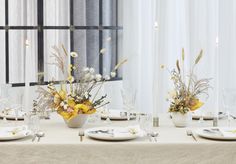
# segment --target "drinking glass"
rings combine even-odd
[[[8,105],[9,103],[7,98],[1,98],[0,101],[0,109],[3,114],[3,124],[6,125],[7,123],[6,114],[5,113],[8,108],[9,110]]]
[[[223,107],[225,111],[227,118],[227,123],[229,127],[230,125],[230,121],[231,123],[232,118],[231,118],[236,111],[235,112],[236,108],[236,88],[228,88],[226,89],[227,88],[223,89]]]
[[[109,109],[107,105],[105,105],[104,111],[105,109],[104,113],[106,117],[105,123],[110,124],[111,123],[110,116],[109,118],[110,113]]]
[[[126,89],[122,89],[121,92],[123,103],[123,108],[126,112],[127,110],[127,120],[130,120],[130,112],[135,109],[136,94],[136,90]]]
[[[40,129],[40,117],[36,114],[27,113],[24,117],[24,122],[28,127],[28,129],[32,131],[33,134],[37,133]]]
[[[152,127],[152,115],[150,114],[147,114],[143,115],[139,115],[138,120],[139,125],[142,130],[146,133],[146,136],[150,131],[151,133]]]
[[[198,122],[201,124],[204,123],[204,115],[203,111],[199,111],[199,118]]]
[[[16,125],[18,120],[19,115],[19,111],[23,109],[22,108],[21,104],[13,104],[12,106],[11,104],[11,109],[14,110],[15,114],[15,119],[16,123],[15,121]]]

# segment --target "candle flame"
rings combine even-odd
[[[28,47],[30,46],[29,40],[27,38],[25,41],[25,46]]]
[[[155,29],[158,29],[159,26],[157,20],[154,24]]]

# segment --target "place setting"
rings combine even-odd
[[[202,128],[195,130],[195,133],[199,136],[203,138],[214,140],[227,141],[236,141],[236,128],[234,127],[209,127],[207,128]]]

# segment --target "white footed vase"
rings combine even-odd
[[[88,114],[80,114],[78,115],[73,118],[69,120],[66,120],[64,119],[65,122],[69,128],[79,128],[83,126],[87,120],[88,116]]]
[[[192,117],[191,112],[186,112],[188,113],[183,114],[179,112],[173,112],[171,113],[172,119],[172,120],[175,126],[178,127],[187,127],[191,121],[192,119]]]

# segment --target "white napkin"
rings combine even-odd
[[[114,128],[114,129],[113,133],[114,137],[124,137],[134,135],[136,136],[140,134],[141,131],[139,125],[134,125],[136,126],[130,126],[122,128]]]
[[[219,130],[222,134],[224,137],[236,137],[236,128],[219,128]]]

